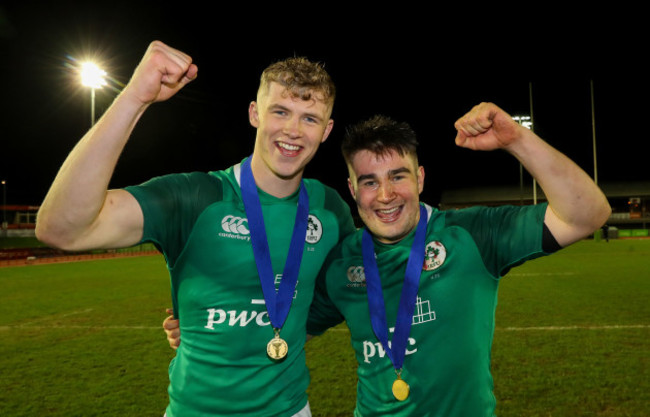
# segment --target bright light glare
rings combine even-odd
[[[83,85],[93,88],[101,88],[102,86],[107,84],[103,77],[106,76],[106,72],[102,70],[94,63],[87,62],[82,64],[82,67],[80,72],[81,76],[81,80]]]
[[[531,117],[529,116],[513,116],[511,117],[521,125],[529,129],[532,129],[532,122],[530,121]]]

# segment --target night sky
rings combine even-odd
[[[453,122],[480,101],[493,101],[513,115],[530,114],[530,85],[532,90],[535,131],[593,175],[590,80],[594,87],[599,182],[650,180],[647,152],[641,151],[647,140],[648,65],[640,63],[647,52],[647,35],[634,22],[634,11],[606,11],[599,16],[581,11],[557,13],[538,19],[485,16],[480,10],[467,17],[460,10],[430,13],[414,9],[336,11],[325,5],[303,8],[297,5],[260,10],[248,4],[235,10],[213,12],[209,7],[153,3],[90,5],[59,3],[22,2],[18,5],[0,6],[0,79],[3,85],[0,101],[0,178],[7,181],[7,203],[39,205],[64,158],[90,126],[90,90],[80,86],[74,67],[86,57],[94,57],[110,75],[111,87],[97,91],[96,113],[100,116],[126,82],[151,40],[158,39],[191,55],[199,68],[199,77],[170,101],[152,106],[139,123],[119,163],[111,187],[131,185],[165,173],[224,169],[252,152],[254,132],[247,119],[248,104],[254,99],[261,71],[273,61],[296,55],[323,62],[337,85],[338,93],[333,115],[335,129],[307,170],[307,176],[315,177],[338,189],[347,200],[346,172],[338,147],[346,125],[380,113],[411,124],[420,137],[420,161],[427,173],[423,200],[436,206],[443,190],[461,187],[519,184],[519,163],[503,152],[474,152],[455,147]],[[540,11],[532,9],[529,16],[540,17]],[[623,30],[617,22],[626,21]]]

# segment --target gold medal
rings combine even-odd
[[[272,360],[277,361],[284,359],[286,357],[288,350],[288,344],[283,339],[279,337],[279,331],[276,331],[274,338],[269,341],[267,345],[267,354]]]
[[[409,394],[410,389],[408,384],[404,381],[398,373],[397,377],[392,386],[392,391],[395,398],[399,401],[403,401],[407,399]]]

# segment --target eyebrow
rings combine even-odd
[[[273,103],[268,106],[268,108],[271,110],[276,110],[291,111],[285,106],[277,103]]]
[[[392,170],[391,169],[388,173],[389,176],[394,176],[398,174],[405,173],[412,173],[409,169],[405,167],[402,167]],[[357,183],[358,183],[364,180],[370,179],[374,179],[378,176],[372,172],[371,174],[367,174],[361,175],[357,178]]]

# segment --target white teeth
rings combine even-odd
[[[293,145],[282,142],[278,142],[278,146],[279,146],[284,149],[291,151],[296,151],[300,149],[300,147],[296,145]]]
[[[393,207],[395,208],[387,209],[381,209],[377,211],[381,213],[384,214],[390,214],[395,212],[400,208],[398,207]]]

